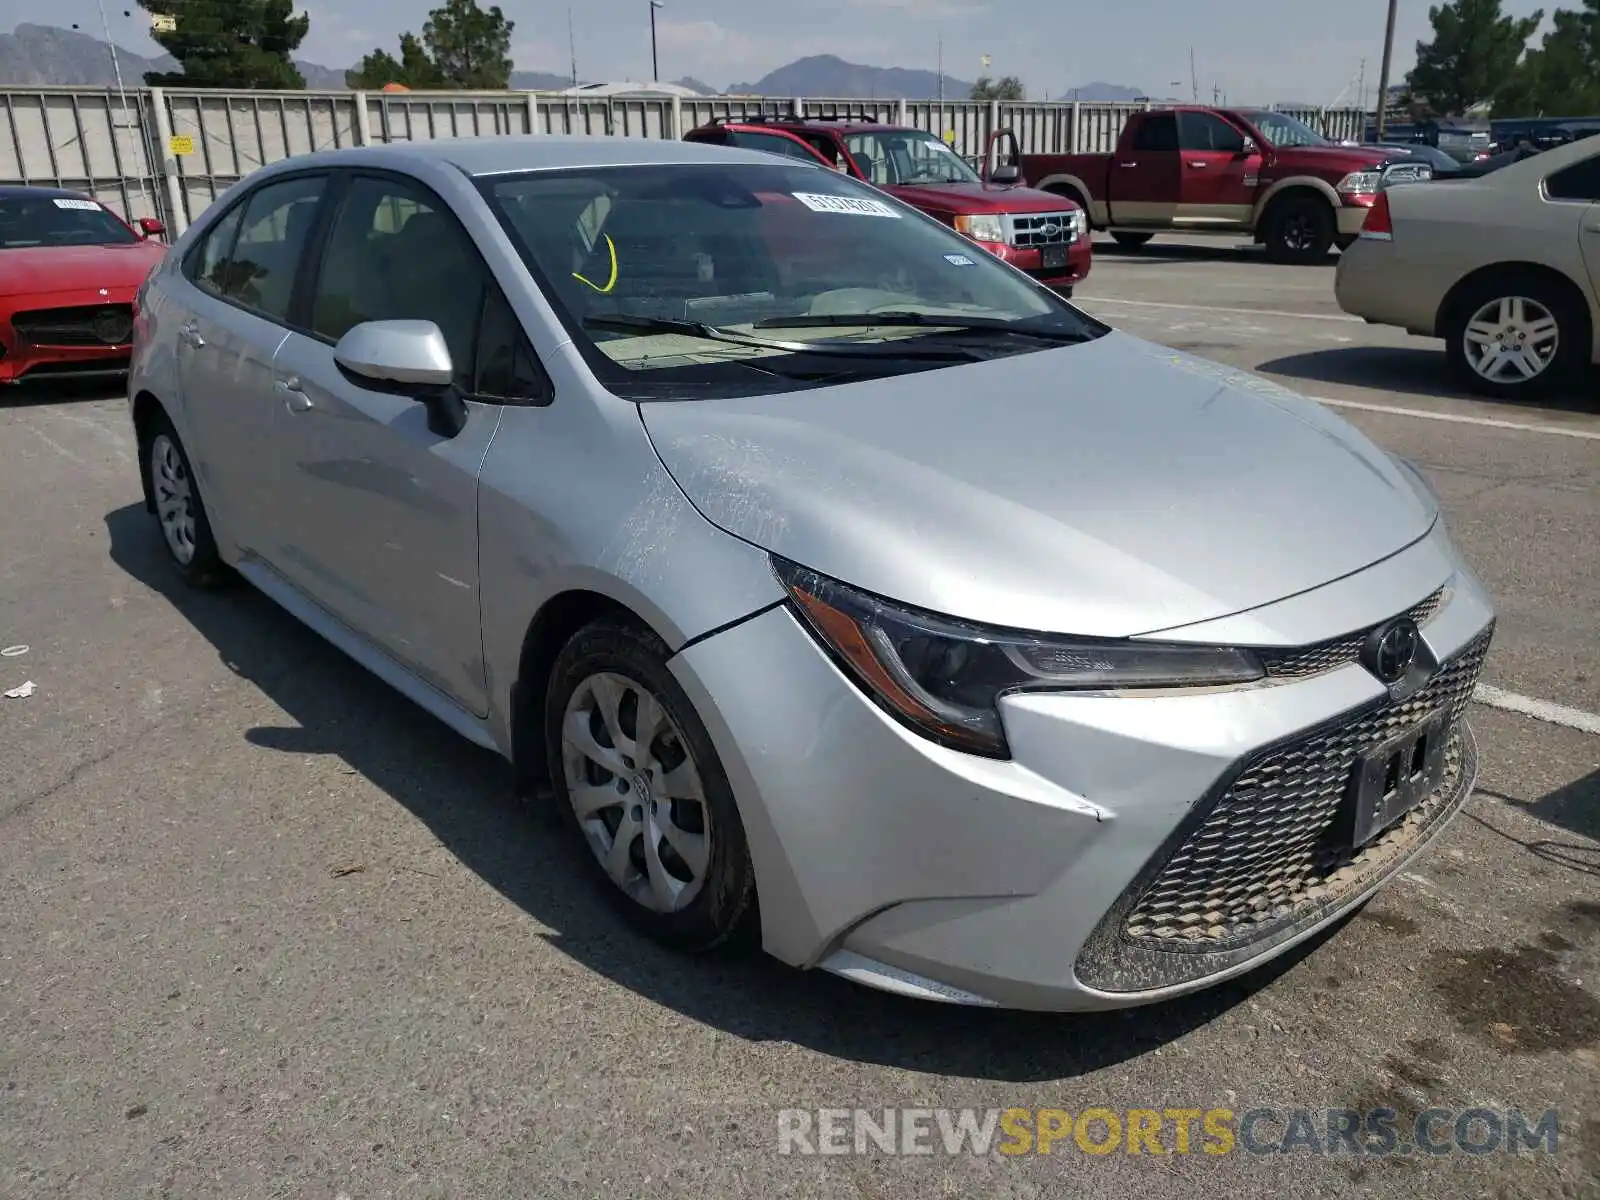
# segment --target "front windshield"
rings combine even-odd
[[[1318,146],[1331,144],[1328,138],[1306,124],[1286,115],[1270,111],[1242,111],[1242,116],[1256,128],[1273,147]]]
[[[486,178],[482,190],[590,365],[612,391],[637,399],[759,393],[870,375],[898,374],[1097,337],[1106,328],[935,221],[850,178],[815,167],[775,160],[771,165],[742,163],[587,168]]]
[[[16,249],[55,246],[126,244],[141,240],[133,231],[95,201],[76,197],[43,196],[0,197],[0,249]]]
[[[868,181],[880,186],[907,186],[961,183],[981,183],[981,176],[945,142],[922,131],[898,129],[851,134],[844,139],[847,148]]]

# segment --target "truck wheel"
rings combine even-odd
[[[1137,248],[1150,242],[1155,234],[1145,232],[1113,231],[1112,238],[1120,245],[1127,248]]]
[[[1502,399],[1538,397],[1575,378],[1586,362],[1591,335],[1581,296],[1534,272],[1510,271],[1471,283],[1450,301],[1442,325],[1449,365],[1459,382],[1476,393]]]
[[[1326,201],[1315,195],[1290,195],[1274,204],[1267,217],[1266,242],[1268,257],[1274,262],[1294,264],[1312,264],[1324,261],[1332,245],[1336,230],[1333,211]]]

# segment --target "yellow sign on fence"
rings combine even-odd
[[[183,156],[192,155],[195,150],[194,138],[189,135],[174,135],[169,140],[169,149],[171,154],[175,156]]]
[[[150,18],[151,31],[158,33],[172,33],[177,31],[177,19],[175,15],[158,13],[153,13]]]

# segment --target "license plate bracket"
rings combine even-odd
[[[1356,762],[1350,786],[1353,798],[1353,844],[1359,849],[1404,817],[1438,787],[1444,776],[1449,729],[1448,713],[1440,709],[1406,731],[1362,755]]]
[[[1046,269],[1058,269],[1066,267],[1068,263],[1068,246],[1063,244],[1044,246],[1041,251],[1041,266]]]

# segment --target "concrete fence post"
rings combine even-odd
[[[149,96],[156,125],[159,157],[157,171],[165,183],[171,226],[174,238],[182,235],[189,225],[178,163],[172,149],[173,129],[164,88],[150,88]]]
[[[1000,103],[998,98],[990,101],[989,112],[989,122],[987,135],[984,140],[984,149],[987,150],[989,142],[1000,128]]]
[[[526,96],[528,126],[530,135],[535,135],[543,133],[540,108],[538,95],[530,91]]]
[[[358,90],[353,93],[353,99],[355,106],[355,125],[356,145],[367,146],[373,143],[367,91]]]
[[[681,140],[684,134],[683,125],[682,97],[674,94],[671,99],[670,122],[670,137],[674,140]]]
[[[901,97],[897,103],[897,113],[896,120],[898,125],[903,126],[907,125],[908,121],[908,106],[905,98]]]
[[[1070,116],[1069,137],[1067,153],[1080,153],[1082,140],[1081,129],[1081,102],[1073,101],[1071,105]]]
[[[791,102],[794,116],[799,119],[804,119],[806,115],[805,105],[806,101],[803,97],[794,97]]]

